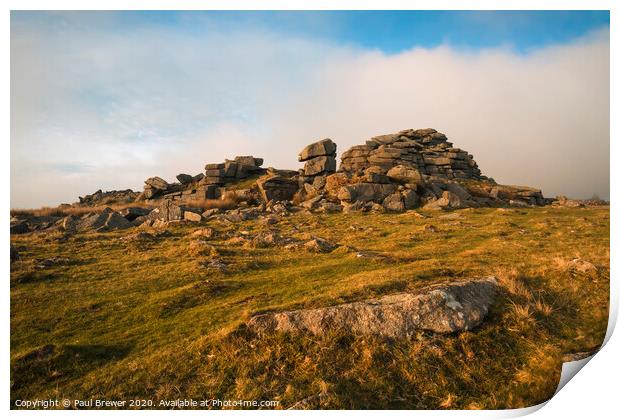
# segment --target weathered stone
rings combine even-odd
[[[213,228],[207,227],[193,231],[192,236],[196,237],[200,237],[206,239],[210,239],[216,236],[216,232]]]
[[[325,213],[337,213],[343,211],[343,206],[335,203],[327,202],[326,201],[321,203],[320,204],[319,210],[323,211]]]
[[[218,176],[205,176],[204,181],[205,183],[209,184],[220,185],[224,183],[225,181],[226,180],[222,177]]]
[[[270,175],[257,179],[257,184],[264,202],[275,201],[291,200],[298,189],[298,184],[296,180],[277,175],[268,176]]]
[[[235,162],[227,161],[224,166],[223,172],[223,176],[226,177],[230,178],[234,178],[236,177],[237,169],[239,165]]]
[[[326,183],[326,176],[320,175],[316,176],[315,176],[312,182],[312,186],[316,189],[318,190],[322,190],[325,187]]]
[[[223,177],[225,173],[225,170],[222,168],[218,168],[216,169],[207,169],[205,172],[205,176],[208,177]]]
[[[315,209],[319,206],[319,202],[324,198],[321,196],[316,196],[314,197],[309,199],[301,203],[301,206],[306,209],[311,210]]]
[[[164,200],[158,207],[154,209],[149,213],[148,218],[152,220],[160,220],[165,222],[182,220],[183,216],[183,209],[179,205],[175,204],[170,200]]]
[[[341,211],[346,214],[355,212],[364,211],[366,210],[366,203],[365,203],[361,201],[356,201],[351,203],[342,201],[343,210]]]
[[[338,172],[325,177],[325,190],[329,195],[333,197],[337,197],[340,188],[351,183],[351,177],[346,173],[342,172]]]
[[[522,199],[531,204],[544,204],[544,199],[541,190],[539,189],[523,186],[501,185],[495,184],[490,193],[492,197],[496,197],[502,199]]]
[[[115,190],[103,192],[100,189],[92,194],[83,197],[79,197],[79,204],[84,205],[91,206],[104,205],[133,202],[140,195],[130,189],[122,190]]]
[[[219,254],[216,248],[205,241],[200,239],[195,239],[189,242],[188,251],[189,255],[194,256],[218,256]]]
[[[156,190],[163,191],[167,189],[169,184],[163,179],[159,177],[151,177],[151,178],[146,179],[145,184],[149,186],[153,189]]]
[[[471,194],[464,188],[460,185],[456,183],[451,183],[447,184],[447,189],[458,196],[460,200],[464,201],[469,200],[472,198]]]
[[[128,207],[119,211],[120,214],[125,217],[128,221],[132,221],[137,218],[141,216],[145,216],[149,214],[152,210],[148,208],[138,207]]]
[[[381,183],[385,184],[390,183],[390,178],[386,175],[379,173],[374,173],[370,172],[372,173],[366,173],[365,177],[365,181],[371,183]]]
[[[64,218],[61,225],[62,229],[67,232],[74,232],[76,231],[78,226],[79,218],[73,215],[69,215]]]
[[[571,260],[567,265],[570,269],[584,273],[586,273],[590,271],[596,272],[598,270],[595,265],[589,262],[579,258],[578,258]]]
[[[396,186],[392,184],[361,183],[357,183],[341,187],[338,193],[338,199],[349,202],[358,201],[364,201],[362,202],[370,201],[379,202],[381,201],[390,194],[396,191]]]
[[[498,287],[494,277],[471,279],[433,288],[418,294],[408,293],[385,296],[379,299],[345,304],[317,309],[308,309],[258,315],[251,318],[247,324],[250,329],[260,334],[272,333],[276,331],[298,333],[308,333],[321,336],[334,331],[364,335],[374,335],[392,338],[408,338],[423,330],[438,333],[450,333],[470,330],[480,325],[494,301]]]
[[[202,216],[200,212],[198,211],[185,210],[183,213],[183,219],[186,220],[194,222],[198,222],[202,221]]]
[[[103,227],[98,230],[108,230],[125,229],[133,226],[128,220],[117,212],[113,212],[108,215],[107,221],[106,220]]]
[[[217,214],[221,213],[221,210],[218,208],[211,208],[213,209],[209,209],[205,210],[202,214],[202,217],[206,219]]]
[[[319,238],[314,239],[307,242],[303,245],[305,249],[312,252],[323,253],[327,253],[332,251],[337,246],[329,242]]]
[[[224,167],[224,163],[210,163],[205,165],[205,171],[213,170],[217,170],[225,168]]]
[[[432,201],[425,205],[424,208],[429,209],[457,209],[465,207],[464,202],[457,195],[450,191],[444,191],[439,199]]]
[[[406,167],[402,165],[399,165],[392,168],[388,171],[386,175],[391,179],[397,182],[405,184],[411,184],[418,185],[423,183],[422,175],[418,169]]]
[[[420,198],[416,192],[412,190],[406,190],[402,192],[403,202],[405,209],[408,210],[414,209],[420,206]]]
[[[336,144],[330,139],[325,139],[320,141],[313,143],[305,147],[299,154],[298,158],[300,162],[308,160],[316,157],[321,156],[335,155],[336,151]]]
[[[311,176],[320,174],[325,173],[332,173],[336,171],[336,159],[332,156],[319,156],[306,161],[304,167],[304,175]]]
[[[396,212],[401,212],[405,210],[405,206],[401,195],[398,191],[387,196],[383,201],[383,206],[386,210]]]
[[[238,156],[233,159],[237,162],[248,167],[252,167],[256,168],[262,166],[263,162],[263,158],[256,158],[252,156]]]
[[[178,174],[176,177],[177,180],[182,184],[189,184],[193,182],[194,182],[194,177],[190,175],[186,174]]]
[[[125,229],[133,226],[125,217],[109,208],[106,208],[100,213],[88,216],[76,222],[76,230],[83,231],[89,230],[102,231],[121,229]]]

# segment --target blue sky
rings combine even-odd
[[[593,11],[332,11],[310,12],[72,12],[11,12],[11,206],[28,207],[68,202],[99,189],[141,189],[143,180],[156,174],[172,181],[178,172],[199,173],[205,164],[248,153],[263,157],[267,166],[296,169],[296,154],[306,143],[330,136],[341,151],[374,135],[409,128],[432,127],[445,132],[454,143],[474,154],[483,172],[504,183],[540,186],[547,195],[563,194],[581,197],[609,195],[609,13]]]
[[[609,11],[603,11],[272,11],[124,11],[120,12],[76,12],[84,23],[94,19],[101,25],[111,25],[110,30],[131,31],[137,26],[168,28],[173,31],[205,35],[212,31],[229,31],[244,30],[278,32],[288,36],[311,37],[337,43],[345,43],[363,48],[378,49],[387,53],[397,53],[415,47],[433,47],[444,44],[471,49],[506,46],[522,52],[550,44],[568,42],[596,28],[609,25]],[[41,24],[54,25],[65,12],[36,13],[28,12],[12,12],[12,23],[31,19]],[[100,18],[107,15],[110,20]]]

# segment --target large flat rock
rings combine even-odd
[[[323,335],[331,331],[344,331],[362,335],[375,335],[393,338],[401,338],[408,337],[421,330],[431,331],[437,333],[449,333],[470,330],[478,326],[483,320],[495,299],[498,286],[495,277],[471,279],[436,287],[417,294],[406,293],[391,295],[378,299],[314,309],[300,310],[263,314],[252,317],[248,323],[249,328],[260,334],[275,332],[275,331]]]

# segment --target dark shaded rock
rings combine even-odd
[[[298,182],[296,180],[277,175],[269,176],[258,179],[257,183],[258,187],[262,197],[265,202],[291,200],[299,188]]]
[[[13,245],[14,244],[10,244],[10,262],[12,263],[18,259],[19,259],[19,254],[17,250]]]
[[[27,221],[17,221],[15,222],[11,222],[10,227],[10,234],[22,234],[30,232],[30,228],[26,222]]]
[[[141,216],[147,216],[151,211],[151,209],[139,207],[128,207],[119,211],[120,214],[125,217],[128,221],[132,221]]]
[[[417,193],[412,190],[405,190],[402,194],[403,199],[403,203],[406,210],[410,210],[419,207],[420,203],[420,198],[417,194]]]
[[[405,210],[405,207],[402,196],[398,191],[389,195],[384,199],[382,204],[386,210],[394,212],[401,212]]]
[[[182,184],[189,184],[193,182],[194,182],[194,177],[190,175],[186,174],[178,174],[176,177],[177,180]]]

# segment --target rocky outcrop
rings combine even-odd
[[[262,158],[255,158],[252,156],[239,156],[232,160],[227,160],[222,163],[217,163],[207,164],[205,167],[205,177],[203,181],[205,184],[216,185],[221,185],[238,180],[244,179],[254,174],[265,172],[260,166],[264,163]]]
[[[264,159],[251,156],[238,156],[231,160],[226,159],[223,163],[210,163],[205,165],[205,172],[194,176],[182,173],[176,176],[178,183],[169,183],[159,177],[148,178],[145,182],[144,191],[137,197],[135,201],[166,199],[176,201],[199,201],[220,198],[223,190],[220,188],[227,184],[242,180],[254,175],[266,172],[261,166]]]
[[[303,170],[301,171],[303,176],[308,177],[312,177],[329,174],[336,171],[336,153],[337,145],[330,139],[323,139],[323,140],[313,143],[305,147],[299,154],[298,160],[305,163]]]
[[[75,204],[86,206],[91,206],[115,204],[125,203],[129,203],[134,201],[139,194],[130,189],[122,190],[113,190],[104,192],[100,189],[92,194],[86,195],[83,197],[79,197],[79,202]]]
[[[308,333],[321,336],[333,331],[365,335],[374,335],[392,338],[404,338],[409,337],[422,330],[438,333],[451,333],[470,330],[480,325],[494,301],[499,286],[493,276],[458,282],[443,286],[433,288],[417,294],[407,293],[385,296],[379,299],[345,304],[315,309],[308,309],[258,315],[251,318],[247,324],[250,329],[260,334],[277,332]]]
[[[196,175],[178,174],[176,183],[170,183],[159,177],[152,177],[146,180],[144,190],[135,200],[171,200],[179,204],[210,199],[219,199],[252,205],[292,200],[296,206],[312,211],[380,211],[399,212],[422,207],[441,210],[486,206],[509,206],[520,207],[549,204],[552,200],[545,199],[539,189],[519,186],[501,185],[482,174],[472,155],[448,142],[446,135],[435,130],[429,129],[412,129],[373,137],[361,145],[353,146],[342,154],[340,166],[336,172],[336,144],[329,138],[312,143],[301,150],[297,159],[305,165],[300,171],[262,169],[263,159],[250,156],[238,156],[220,163],[210,163],[205,166],[205,173]],[[582,205],[578,200],[556,200],[559,205],[573,206]],[[241,185],[240,181],[263,174],[256,182]],[[188,212],[188,219],[196,221],[202,220],[197,213]],[[99,191],[95,195],[99,197],[106,194]]]
[[[421,174],[428,175],[443,176],[450,179],[455,178],[467,179],[472,178],[478,179],[483,178],[472,155],[458,148],[453,147],[453,144],[447,141],[447,137],[433,129],[408,129],[394,134],[390,134],[373,137],[363,145],[355,146],[344,152],[341,157],[340,170],[357,173],[361,173],[370,166],[378,166],[386,172],[392,168],[399,165],[409,168],[416,168]]]
[[[132,227],[132,224],[127,219],[117,212],[114,211],[110,208],[106,208],[100,213],[91,215],[87,215],[81,219],[80,219],[75,222],[74,229],[78,231],[105,231],[121,229]]]

